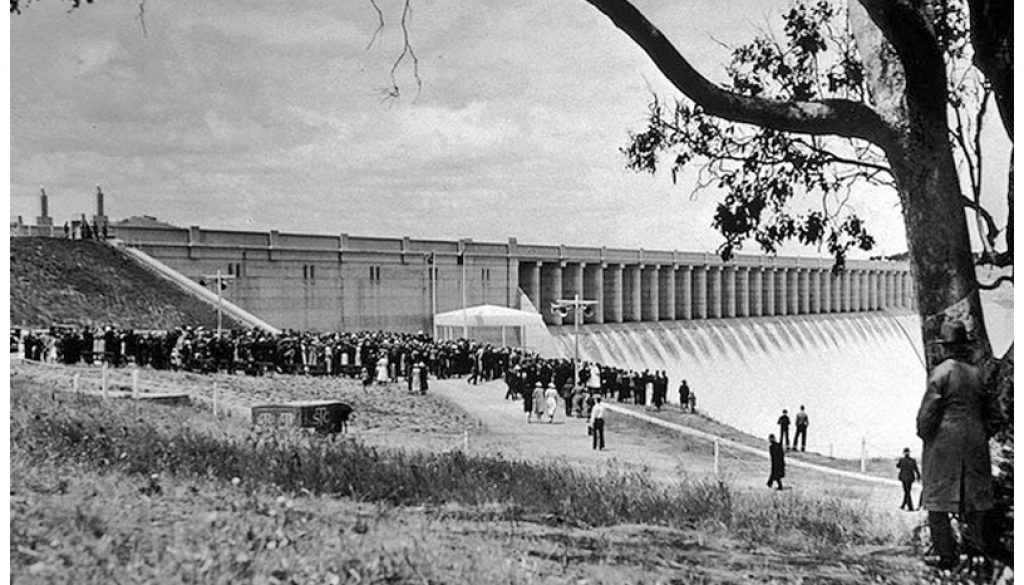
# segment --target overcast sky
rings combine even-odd
[[[381,39],[368,49],[378,18],[369,0],[268,2],[241,1],[151,0],[145,3],[145,35],[134,2],[101,2],[67,14],[67,2],[33,2],[21,17],[11,18],[11,214],[32,221],[38,213],[39,186],[50,194],[50,213],[59,223],[79,212],[93,213],[96,184],[106,192],[106,213],[114,219],[147,214],[178,225],[246,229],[504,241],[514,235],[520,242],[713,251],[721,240],[709,226],[717,194],[706,191],[691,199],[691,186],[627,171],[620,151],[630,130],[641,130],[651,89],[668,98],[676,95],[642,53],[604,17],[580,0],[415,0],[409,35],[420,60],[421,91],[417,92],[408,63],[399,69],[400,99],[383,100],[391,64],[400,50],[399,1],[378,0],[387,21]],[[784,2],[746,0],[723,2],[640,2],[649,16],[701,70],[719,81],[729,52],[719,44],[748,41],[757,28],[776,27]],[[878,236],[880,254],[906,249],[894,192],[857,196],[852,203]],[[818,253],[789,247],[784,254]]]

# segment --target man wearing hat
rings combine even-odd
[[[913,483],[921,477],[916,460],[910,456],[910,448],[904,448],[902,458],[898,460],[897,467],[899,470],[899,479],[902,484],[904,495],[903,501],[900,507],[901,510],[912,511],[914,510],[911,494],[911,490]]]
[[[779,426],[780,433],[779,441],[786,449],[790,449],[790,443],[789,428],[791,420],[786,409],[783,409],[782,413],[777,422]]]
[[[995,412],[979,368],[970,363],[970,343],[964,323],[954,321],[943,323],[939,343],[944,353],[943,360],[932,370],[917,418],[917,435],[923,439],[922,466],[922,507],[927,510],[935,556],[925,561],[943,569],[953,569],[959,564],[959,556],[950,526],[950,513],[959,513],[966,526],[964,541],[969,554],[984,554],[986,550],[986,515],[993,507],[991,463],[988,444]]]

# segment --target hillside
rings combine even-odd
[[[137,264],[117,250],[99,242],[35,237],[11,238],[10,279],[11,326],[46,327],[55,324],[90,325],[145,329],[163,329],[183,325],[215,327],[217,320],[216,309]],[[224,327],[233,327],[235,323],[225,315]]]

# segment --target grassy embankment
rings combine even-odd
[[[610,467],[595,473],[564,465],[528,463],[496,457],[372,448],[350,440],[331,442],[295,433],[227,433],[204,411],[71,396],[57,404],[46,389],[20,379],[12,385],[12,575],[77,581],[144,580],[160,575],[172,581],[227,582],[250,579],[265,582],[521,582],[634,579],[641,572],[652,580],[689,576],[686,582],[769,580],[797,583],[814,576],[853,583],[878,580],[913,583],[919,576],[911,558],[863,510],[840,501],[734,494],[720,482],[694,481],[665,486],[641,472]]]
[[[10,261],[10,312],[12,325],[33,328],[44,328],[59,324],[102,326],[110,325],[144,330],[173,328],[177,326],[217,326],[216,308],[190,295],[161,277],[140,266],[116,249],[96,241],[76,241],[38,237],[12,237]],[[236,326],[234,320],[225,315],[224,326]]]

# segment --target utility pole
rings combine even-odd
[[[223,297],[222,292],[225,287],[224,280],[230,281],[236,278],[234,275],[223,275],[219,268],[215,275],[203,275],[200,284],[206,286],[207,281],[212,280],[216,281],[217,299],[217,335],[220,336],[222,331],[222,317]]]
[[[436,341],[438,337],[438,332],[436,320],[437,310],[437,279],[436,256],[436,252],[430,252],[425,255],[425,259],[428,263],[429,267],[429,276],[431,291],[431,308],[432,338]]]
[[[463,332],[462,338],[468,339],[467,289],[466,260],[466,255],[467,243],[471,240],[467,239],[460,239],[458,242],[458,261],[461,266],[462,300]]]
[[[557,300],[551,304],[552,312],[559,315],[564,318],[572,311],[574,315],[574,345],[573,368],[573,376],[574,386],[579,384],[579,329],[585,315],[588,316],[592,314],[592,307],[599,302],[595,300],[582,300],[579,293],[576,293],[573,300],[561,299]]]

